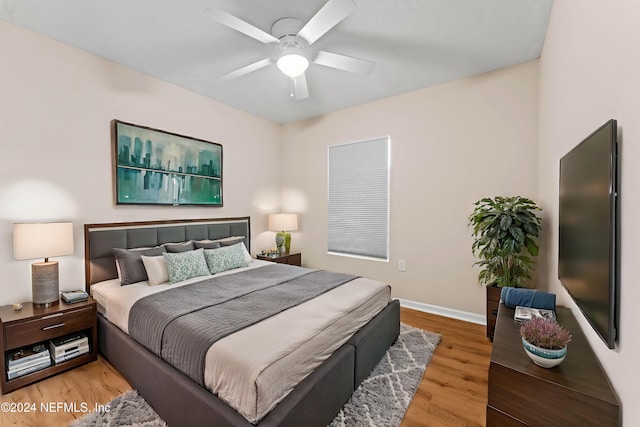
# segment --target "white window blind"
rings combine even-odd
[[[388,234],[389,224],[389,179],[390,161],[389,157],[390,145],[389,137],[373,140],[329,147],[328,154],[329,196],[328,207],[328,250],[332,253],[360,256],[388,260],[389,239]]]

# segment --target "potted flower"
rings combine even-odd
[[[530,278],[530,272],[533,268],[533,257],[538,255],[539,249],[536,240],[541,228],[541,218],[536,215],[536,211],[541,210],[532,200],[520,196],[506,197],[483,198],[475,203],[475,207],[469,218],[469,226],[473,227],[473,233],[474,241],[471,250],[478,260],[474,265],[479,265],[481,269],[478,278],[480,284],[487,285],[487,336],[492,338],[495,321],[495,314],[500,298],[500,288],[507,286],[517,287],[524,285],[524,281]]]
[[[533,318],[525,323],[520,330],[525,351],[534,363],[545,368],[550,368],[555,366],[562,362],[566,356],[567,350],[567,345],[571,340],[571,334],[555,321],[543,318]]]

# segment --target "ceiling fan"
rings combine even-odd
[[[291,96],[298,100],[306,99],[309,95],[305,72],[310,62],[332,68],[359,74],[366,74],[372,71],[376,63],[362,59],[325,51],[316,51],[310,46],[349,15],[357,7],[353,0],[328,0],[324,5],[306,24],[295,18],[283,18],[276,21],[272,26],[270,34],[229,13],[217,8],[207,9],[206,14],[216,21],[228,27],[255,39],[273,48],[273,53],[269,57],[245,66],[220,77],[222,79],[230,79],[237,78],[268,66],[275,62],[278,68],[291,79]]]

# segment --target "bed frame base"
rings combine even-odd
[[[263,427],[327,426],[351,396],[354,390],[370,372],[399,334],[399,302],[394,300],[319,367],[305,379],[256,426]],[[222,401],[156,356],[99,315],[98,320],[99,351],[127,380],[170,426],[191,425],[212,425],[224,427],[249,427],[254,426]]]
[[[388,349],[395,341],[399,335],[400,329],[400,305],[398,300],[392,300],[389,305],[351,338],[347,343],[353,346],[355,350],[354,391],[358,387],[363,380],[366,379]]]

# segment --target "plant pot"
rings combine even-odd
[[[561,349],[547,349],[536,346],[530,343],[523,338],[521,339],[526,353],[535,364],[544,368],[551,368],[558,365],[565,359],[567,352],[567,346]]]

